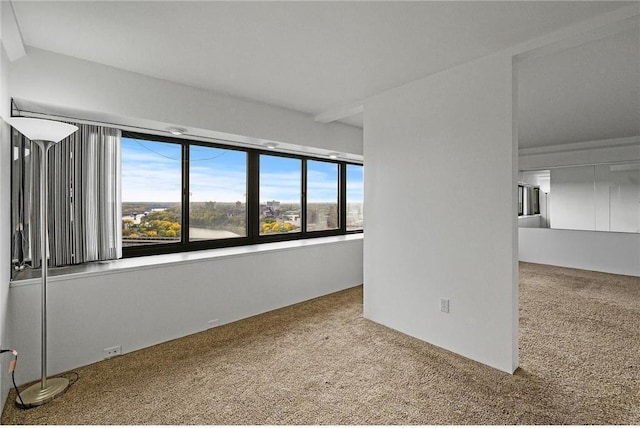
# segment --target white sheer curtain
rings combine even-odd
[[[120,130],[92,125],[78,125],[79,131],[52,147],[49,153],[49,258],[51,266],[63,266],[93,261],[121,258],[121,210],[120,167],[121,161]],[[38,220],[39,206],[38,184],[39,180],[39,154],[38,149],[32,150],[30,141],[15,131],[13,137],[12,200],[12,225],[13,229],[12,260],[17,271],[27,266],[36,267],[40,265]]]

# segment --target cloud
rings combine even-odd
[[[122,200],[126,202],[140,201],[167,202],[179,202],[181,198],[181,175],[180,146],[170,145],[162,143],[144,142],[155,149],[157,144],[159,149],[168,146],[169,150],[165,150],[164,156],[150,151],[129,139],[122,139]],[[177,160],[170,158],[172,156],[177,156]]]
[[[246,180],[246,172],[240,171],[216,171],[212,172],[207,169],[191,169],[190,174],[190,189],[191,201],[197,202],[208,201],[222,201],[229,202],[242,201],[246,200],[247,187]]]
[[[122,142],[122,201],[177,202],[181,201],[181,147],[177,144],[135,140],[124,138]],[[190,192],[193,202],[211,201],[230,202],[246,200],[247,186],[247,154],[242,151],[196,146],[190,146]],[[260,201],[275,200],[287,203],[301,201],[301,162],[295,159],[264,155],[261,157],[260,188]],[[338,193],[338,169],[336,164],[317,161],[308,161],[307,181],[309,202],[336,202]],[[362,167],[348,166],[347,199],[352,202],[363,200]]]

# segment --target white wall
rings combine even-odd
[[[640,136],[634,137],[597,141],[575,143],[556,146],[533,148],[519,150],[518,164],[521,171],[531,171],[556,167],[588,165],[640,160]]]
[[[640,268],[640,259],[637,249],[639,234],[635,234],[601,231],[567,230],[550,230],[546,233],[520,228],[519,233],[519,259],[523,261],[632,275],[637,275]],[[563,146],[547,147],[519,150],[519,165],[522,170],[539,170],[554,167],[567,167],[609,163],[632,162],[640,160],[640,137],[628,138],[569,144]],[[554,189],[550,195],[550,210],[554,209],[556,201]],[[603,198],[603,189],[596,186],[599,199]],[[602,208],[599,215],[604,218]],[[605,220],[597,224],[601,227]],[[595,186],[592,182],[592,193]]]
[[[55,278],[51,280],[49,312],[49,373],[55,373],[102,359],[104,348],[118,344],[127,352],[205,329],[208,320],[216,318],[225,323],[298,302],[362,283],[362,239],[354,239],[338,243],[302,247],[283,251],[263,252],[235,257],[166,266],[155,266],[145,270],[126,270],[75,278]],[[326,124],[315,123],[311,115],[221,95],[37,49],[27,49],[27,56],[10,63],[11,86],[3,85],[2,106],[8,108],[8,96],[26,101],[27,105],[43,106],[58,114],[66,114],[83,119],[159,129],[172,124],[188,127],[190,132],[219,138],[240,138],[243,142],[280,141],[305,151],[310,147],[358,155],[362,155],[362,129],[338,123]],[[32,315],[39,312],[39,289],[36,281],[9,288],[9,185],[7,180],[10,162],[8,139],[3,137],[1,165],[2,176],[0,226],[0,265],[2,281],[0,291],[0,315],[3,329],[9,323],[12,347],[19,350],[21,359],[17,376],[19,383],[39,378],[39,337],[38,318]],[[2,383],[2,392],[5,396],[9,385]],[[3,79],[7,67],[3,57]],[[8,295],[8,314],[4,316]]]
[[[542,216],[540,215],[532,215],[534,216],[529,216],[519,217],[518,220],[518,227],[531,228],[538,228],[542,227]]]
[[[595,176],[594,165],[551,169],[551,195],[554,203],[550,206],[550,222],[551,228],[585,230],[595,230],[595,206],[594,182]]]
[[[513,372],[518,366],[518,331],[516,229],[516,152],[512,131],[512,65],[510,56],[492,56],[451,69],[387,92],[366,103],[364,113],[366,173],[365,178],[366,235],[365,244],[365,316],[374,321],[507,372]],[[439,297],[450,298],[450,313],[439,312]]]
[[[362,284],[362,239],[357,235],[347,239],[319,238],[323,244],[311,245],[299,242],[292,248],[241,254],[243,250],[210,250],[211,255],[222,252],[241,252],[233,256],[163,264],[158,266],[116,270],[99,274],[51,278],[48,296],[49,372],[53,374],[101,360],[105,348],[121,344],[124,353],[207,329],[209,320],[219,319],[223,324]],[[39,311],[39,280],[15,282],[11,289],[9,314],[16,346],[20,351],[19,383],[37,379],[40,373],[39,318],[33,315]],[[265,244],[259,248],[278,248],[283,244]],[[158,256],[188,259],[189,255],[177,256]]]
[[[610,216],[611,206],[610,202],[611,182],[610,165],[593,165],[593,192],[594,210],[593,214],[594,218],[594,230],[601,231],[610,231],[611,227]],[[632,232],[640,232],[637,228]],[[640,197],[635,199],[640,203]],[[637,190],[640,192],[640,183]],[[638,207],[633,207],[637,209]]]
[[[10,168],[11,160],[10,127],[0,120],[0,246],[0,348],[8,347],[15,348],[14,344],[10,342],[7,325],[7,312],[10,272]],[[0,42],[0,115],[6,117],[10,109],[10,100],[8,90],[9,80],[8,59],[3,45]],[[0,410],[4,404],[10,387],[10,378],[7,372],[11,357],[4,353],[0,359]],[[3,8],[4,4],[0,8],[0,23]]]
[[[639,165],[624,164],[614,165],[601,164],[596,165],[555,168],[551,169],[551,192],[554,202],[551,208],[551,227],[561,229],[589,230],[640,233],[640,170]]]
[[[313,116],[281,108],[222,95],[119,69],[34,48],[27,48],[28,55],[12,63],[11,96],[45,105],[56,106],[55,111],[80,116],[85,119],[164,129],[166,124],[175,124],[194,130],[214,131],[214,136],[221,138],[244,138],[277,141],[295,145],[316,147],[342,153],[362,154],[362,129],[339,123],[320,124],[314,121]]]
[[[605,272],[626,275],[640,276],[640,234],[587,231],[543,229],[519,228],[519,257],[521,261]]]
[[[606,191],[605,195],[609,200],[608,208],[609,230],[614,231],[627,231],[640,233],[640,164],[634,166],[628,165],[623,165],[607,166],[608,179],[605,183]]]

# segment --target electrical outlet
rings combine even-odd
[[[104,349],[104,358],[106,359],[114,357],[122,354],[122,350],[121,345],[120,345]]]
[[[220,320],[218,319],[212,319],[214,320],[209,320],[208,323],[209,328],[211,328],[219,326],[220,322]]]
[[[449,313],[449,299],[447,298],[440,298],[440,311],[441,311],[445,313]]]

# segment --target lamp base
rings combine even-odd
[[[41,381],[35,384],[21,392],[22,402],[19,397],[16,397],[16,403],[19,407],[23,407],[27,408],[34,407],[47,403],[63,393],[69,387],[69,380],[65,378],[51,378],[47,380],[47,387],[44,389],[41,388]]]

